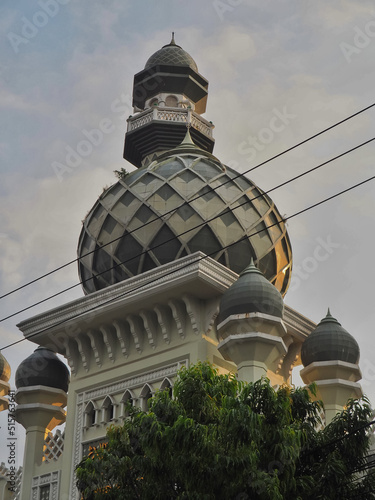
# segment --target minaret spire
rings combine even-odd
[[[172,38],[170,44],[171,45],[176,45],[175,40],[175,36],[174,38],[175,33],[173,31],[172,33]]]

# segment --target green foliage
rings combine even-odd
[[[118,179],[124,179],[129,173],[126,169],[122,167],[120,170],[114,170],[114,172],[115,174]]]
[[[373,475],[358,475],[364,466],[369,440],[367,423],[372,413],[367,400],[350,401],[347,408],[329,425],[319,432],[321,403],[311,401],[308,390],[283,387],[275,391],[266,379],[250,384],[241,383],[232,375],[219,375],[215,369],[207,363],[202,363],[180,371],[171,399],[167,391],[160,392],[151,400],[150,411],[146,413],[129,407],[130,417],[122,427],[111,426],[107,431],[108,444],[91,452],[77,467],[77,485],[84,500],[172,499],[189,500],[233,499],[238,500],[324,500],[361,498],[375,499],[375,481]]]

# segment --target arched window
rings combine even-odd
[[[152,107],[157,106],[159,103],[158,98],[154,98],[150,101],[149,106]]]
[[[122,400],[123,406],[123,417],[129,417],[129,407],[132,406],[130,407],[134,406],[134,400],[135,402],[134,396],[130,390],[126,390],[126,391],[123,396],[121,402]]]
[[[162,391],[167,390],[170,397],[171,399],[172,397],[173,392],[172,389],[172,385],[171,381],[167,378],[165,378],[162,383],[160,387],[161,392]]]
[[[165,102],[166,107],[177,107],[178,105],[178,100],[176,96],[172,95],[166,97]]]
[[[103,403],[102,408],[103,422],[106,423],[112,421],[114,418],[114,407],[113,400],[108,396],[107,395]]]
[[[87,428],[94,426],[96,422],[97,409],[93,402],[90,401],[86,406],[84,412],[84,426]]]
[[[141,409],[146,412],[149,410],[149,401],[153,394],[152,388],[151,388],[149,384],[145,384],[142,390],[140,395],[141,403]]]

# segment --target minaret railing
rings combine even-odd
[[[213,137],[213,131],[214,125],[203,118],[199,114],[188,108],[166,108],[155,106],[136,115],[132,116],[127,120],[128,124],[127,131],[129,132],[154,121],[163,121],[176,122],[190,124],[194,128],[209,137]]]

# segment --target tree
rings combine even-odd
[[[321,424],[322,403],[310,400],[310,392],[314,389],[284,387],[274,390],[267,379],[248,384],[240,382],[232,375],[221,375],[209,364],[201,363],[180,371],[171,399],[167,391],[157,393],[152,399],[148,413],[132,408],[129,419],[121,427],[111,426],[107,433],[108,443],[92,451],[77,467],[77,485],[84,500],[171,499],[208,500],[213,499],[258,500],[287,500],[375,499],[375,475],[371,472],[364,473],[370,436],[368,423],[372,413],[367,399],[349,401],[346,409],[324,428]]]

